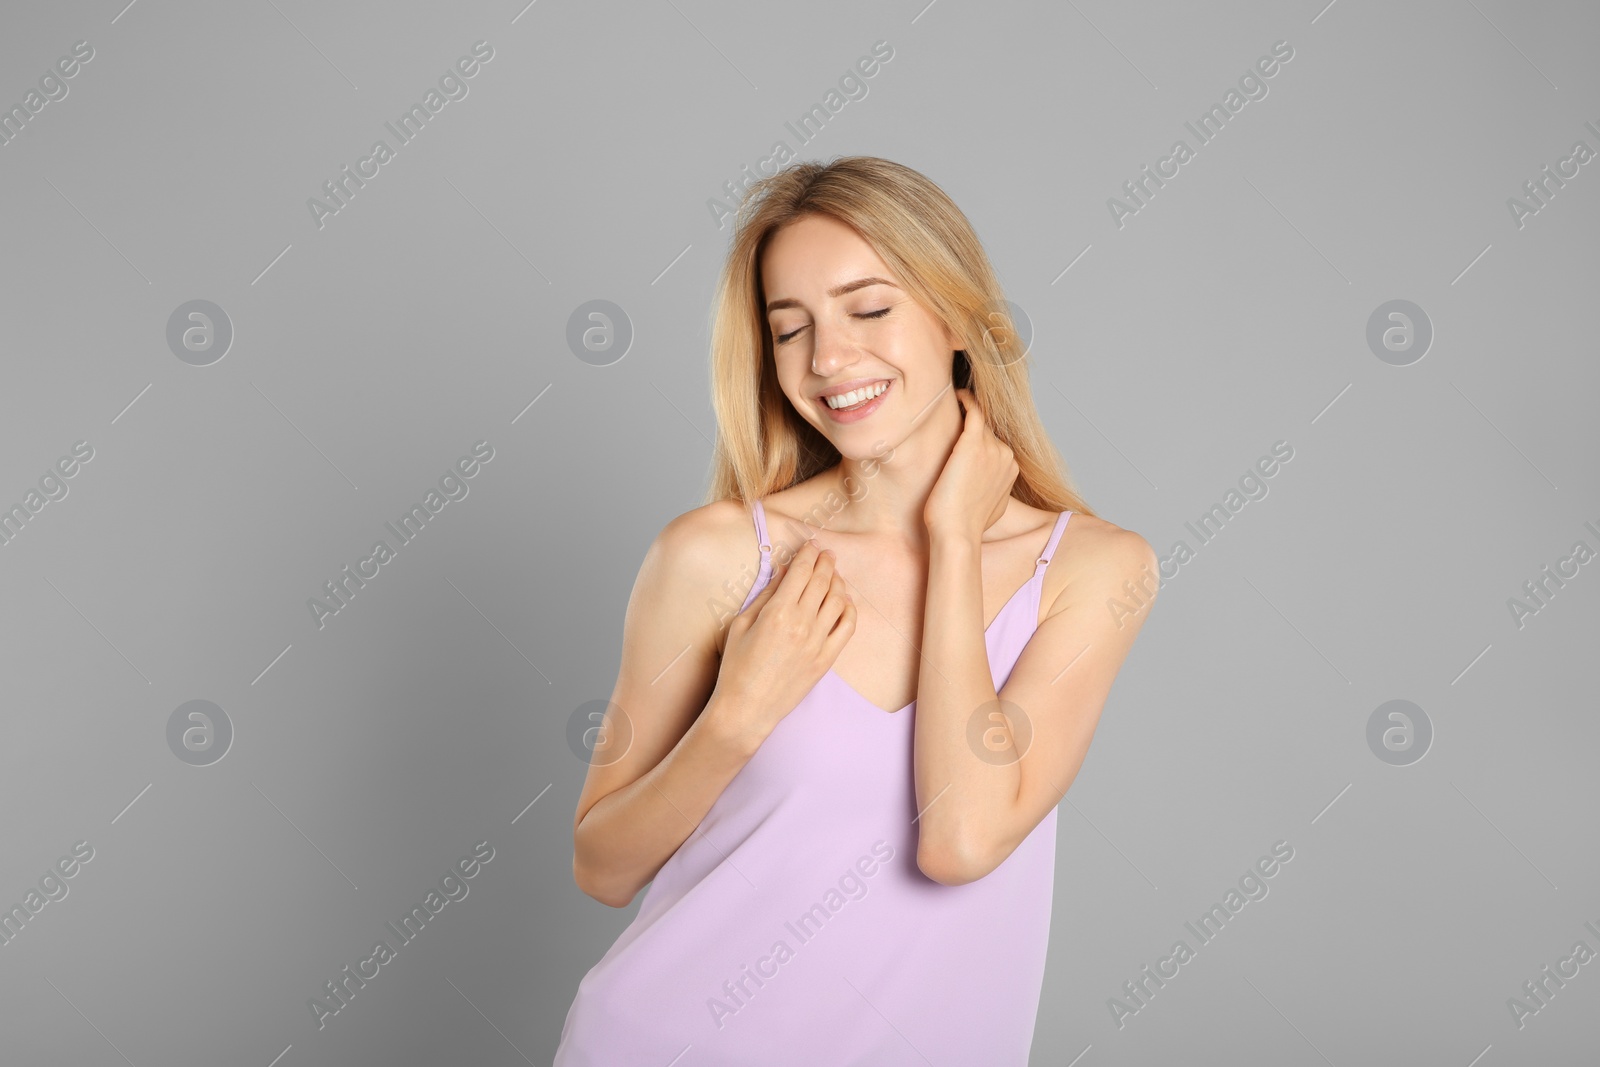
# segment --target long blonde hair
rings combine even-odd
[[[827,215],[852,227],[871,246],[910,294],[964,342],[955,359],[953,385],[971,387],[994,433],[1012,449],[1020,471],[1011,495],[1039,509],[1095,515],[1073,488],[1068,469],[1047,436],[1034,405],[1023,351],[997,278],[971,223],[942,189],[915,170],[879,157],[845,156],[828,163],[798,162],[752,184],[738,211],[732,242],[719,282],[711,326],[712,399],[719,429],[706,503],[732,498],[747,502],[797,484],[839,463],[841,453],[794,410],[778,382],[759,276],[760,256],[771,234],[808,215]]]

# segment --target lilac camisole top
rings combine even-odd
[[[914,703],[891,713],[871,703],[830,670],[775,728],[649,885],[635,918],[581,982],[564,1024],[553,1067],[1027,1067],[1046,958],[1053,892],[1057,812],[1052,810],[1000,866],[981,879],[952,888],[930,880],[916,865],[917,809],[913,773]],[[993,680],[1000,689],[1037,626],[1045,571],[1071,513],[1061,512],[1030,579],[1014,593],[984,632]],[[761,566],[741,613],[771,578],[773,569],[764,511],[758,499],[752,509],[761,552]]]

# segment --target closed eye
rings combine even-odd
[[[852,317],[860,319],[877,319],[889,314],[893,307],[887,307],[872,312],[857,314]],[[805,328],[803,326],[777,337],[775,342],[780,345],[785,344]]]

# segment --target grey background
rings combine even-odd
[[[200,4],[13,5],[0,32],[0,103],[9,108],[79,39],[95,56],[0,154],[3,213],[0,504],[9,509],[80,439],[95,455],[0,553],[3,641],[0,902],[10,908],[80,839],[95,855],[0,953],[0,1028],[8,1064],[548,1064],[579,980],[633,916],[583,897],[571,880],[571,819],[585,768],[564,742],[571,711],[611,693],[627,596],[644,550],[666,521],[699,503],[710,461],[707,308],[728,235],[705,205],[783,139],[802,158],[879,154],[926,172],[968,213],[1034,333],[1032,372],[1044,421],[1092,506],[1168,555],[1179,539],[1192,546],[1124,669],[1060,819],[1055,909],[1033,1063],[1591,1064],[1600,1045],[1600,962],[1591,962],[1519,1030],[1506,1002],[1600,923],[1594,663],[1600,564],[1589,563],[1519,629],[1506,602],[1580,540],[1600,550],[1594,409],[1597,176],[1592,162],[1519,229],[1505,203],[1600,124],[1592,4],[1455,3],[975,5],[958,1],[761,7],[727,3]],[[483,839],[496,850],[469,888],[319,1032],[306,1003]],[[306,605],[480,439],[496,452],[456,500],[320,630]],[[1107,1005],[1281,839],[1296,850],[1270,887],[1120,1030]],[[1161,192],[1119,229],[1105,205],[1281,39],[1295,56]],[[321,229],[305,205],[480,39],[495,57]],[[1425,759],[1393,767],[1367,747],[1367,718],[1389,699],[1415,701],[1435,730]],[[1368,316],[1394,298],[1416,302],[1436,332],[1422,360],[1391,367],[1366,345]],[[168,316],[195,298],[224,308],[235,334],[225,358],[196,368],[167,347]],[[566,346],[568,316],[594,298],[623,307],[635,334],[623,359],[594,367]],[[173,709],[200,698],[222,707],[235,733],[224,759],[196,768],[167,746]],[[1208,545],[1186,529],[1281,439],[1295,455]],[[807,145],[786,129],[881,39],[895,54]]]

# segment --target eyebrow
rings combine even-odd
[[[857,279],[840,285],[829,290],[826,295],[836,298],[858,289],[873,285],[887,285],[898,288],[894,283],[884,278],[874,276]],[[784,298],[771,301],[766,305],[766,313],[785,308],[797,308],[801,306],[798,300],[790,298]]]

